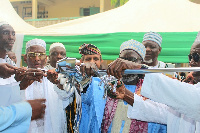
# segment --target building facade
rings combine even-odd
[[[48,25],[65,21],[91,15],[109,10],[114,8],[111,4],[110,0],[10,0],[11,3],[16,11],[20,17],[24,19],[27,22],[37,27],[40,27]]]

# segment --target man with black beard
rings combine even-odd
[[[158,56],[160,53],[162,49],[161,45],[162,41],[162,38],[160,34],[159,33],[150,31],[145,34],[143,38],[143,42],[142,42],[146,49],[146,56],[145,54],[144,62],[145,64],[154,68],[164,68],[169,67],[164,62],[160,61],[157,60]]]
[[[120,130],[123,130],[123,132],[138,132],[147,133],[148,131],[148,123],[146,122],[139,121],[134,119],[130,120],[132,119],[127,118],[127,114],[126,114],[128,107],[127,103],[120,99],[112,99],[112,94],[108,94],[110,97],[107,98],[106,105],[104,112],[104,117],[102,123],[102,132],[110,132],[109,129],[112,132],[120,132]],[[140,42],[133,40],[129,40],[124,42],[123,42],[121,46],[120,47],[120,51],[119,58],[137,63],[142,63],[144,59],[146,50],[144,46]],[[129,91],[133,93],[138,91],[142,84],[142,82],[141,75],[136,75],[131,74],[127,75],[122,75],[122,80],[125,85],[127,89],[126,91]]]

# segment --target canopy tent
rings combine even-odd
[[[197,13],[200,12],[200,4],[194,3],[188,0],[129,0],[125,5],[109,11],[86,17],[57,24],[49,26],[26,32],[24,43],[33,38],[39,38],[44,39],[47,43],[47,50],[50,44],[54,42],[61,42],[66,46],[67,50],[67,56],[79,58],[78,49],[79,46],[84,43],[92,43],[98,46],[102,52],[103,59],[108,60],[113,60],[117,58],[119,54],[119,48],[122,42],[131,39],[137,40],[141,42],[144,34],[148,31],[155,31],[160,33],[163,37],[162,50],[161,54],[159,55],[159,59],[165,62],[180,63],[187,63],[188,61],[187,55],[199,29],[200,25],[200,14]]]
[[[0,21],[5,21],[7,22],[15,29],[16,33],[25,33],[31,30],[35,30],[36,28],[25,22],[16,12],[11,4],[9,0],[0,0]]]
[[[67,51],[67,56],[72,57],[80,58],[80,55],[78,53],[78,48],[81,44],[86,43],[92,43],[99,47],[102,52],[103,59],[108,60],[112,60],[117,58],[119,54],[119,48],[122,42],[131,39],[139,40],[141,43],[144,33],[148,31],[154,31],[158,32],[162,35],[163,39],[162,47],[163,47],[162,51],[158,59],[167,62],[180,63],[184,63],[188,62],[187,55],[199,29],[200,25],[200,14],[197,13],[200,12],[200,4],[194,3],[187,0],[131,0],[124,5],[118,8],[105,12],[82,18],[61,23],[36,29],[25,31],[24,44],[22,53],[25,53],[25,43],[29,40],[35,38],[39,38],[44,39],[47,43],[47,53],[50,44],[54,42],[59,42],[63,43],[66,47]]]
[[[187,32],[198,31],[200,26],[200,14],[198,14],[200,11],[200,4],[193,3],[188,0],[129,0],[126,4],[122,6],[112,10],[94,15],[78,19],[47,26],[33,31],[29,31],[25,34],[30,35],[43,35],[41,36],[48,35],[54,36],[60,35],[58,36],[65,35],[74,35],[97,34],[107,33],[126,32],[146,32],[150,31],[163,32]]]

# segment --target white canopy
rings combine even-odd
[[[149,31],[164,32],[187,32],[198,31],[200,28],[200,4],[194,3],[188,0],[130,0],[126,4],[118,8],[113,9],[109,11],[82,18],[44,27],[36,30],[26,32],[26,34],[31,35],[71,35],[92,34],[106,33],[123,32],[145,32]]]
[[[37,29],[36,28],[25,22],[16,12],[11,4],[9,0],[0,0],[0,21],[5,21],[7,22],[13,27],[17,34],[16,35],[16,39],[15,43],[13,47],[13,52],[15,52],[18,61],[17,62],[17,66],[20,66],[21,57],[23,42],[24,37],[23,33],[25,33],[31,30]]]
[[[16,12],[11,4],[9,0],[0,0],[0,21],[5,21],[9,23],[15,30],[18,33],[25,33],[31,30],[37,29],[36,28],[25,22]]]

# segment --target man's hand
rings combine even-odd
[[[116,98],[118,99],[122,99],[123,100],[125,95],[125,91],[126,89],[123,82],[118,81],[116,89]]]
[[[20,67],[22,68],[17,68],[15,74],[15,79],[17,82],[22,81],[22,80],[25,76],[26,75],[26,71],[27,71],[29,70],[25,67]]]
[[[125,69],[139,69],[141,68],[141,64],[135,63],[131,61],[129,61],[119,58],[116,59],[116,60],[112,62],[108,65],[107,74],[110,75],[114,76],[118,79],[122,78],[122,75]]]
[[[108,96],[112,98],[121,99],[123,100],[125,93],[126,88],[125,87],[123,82],[118,81],[117,84],[116,88],[116,92],[113,92],[113,90],[109,90],[108,92]],[[112,83],[111,86],[113,87]]]
[[[58,73],[54,70],[56,69],[51,69],[53,70],[48,70],[47,73],[47,79],[54,84],[58,84],[60,82],[56,79],[58,79]]]
[[[121,99],[127,102],[128,104],[133,105],[134,101],[134,93],[133,93],[127,89],[125,87],[123,82],[122,81],[118,81],[116,88],[116,92],[115,93],[111,90],[112,91],[108,92],[108,96],[110,96],[112,98]]]
[[[31,120],[40,119],[38,118],[43,118],[44,116],[46,105],[44,104],[46,99],[37,99],[33,100],[28,100],[27,102],[31,105],[32,109],[32,115]]]
[[[17,74],[16,78],[21,80],[20,84],[20,88],[21,90],[25,89],[29,86],[35,81],[42,82],[42,80],[40,80],[44,77],[42,76],[46,76],[42,70],[36,69],[27,69],[27,71],[21,72],[20,70],[19,74]]]
[[[80,70],[83,76],[87,76],[86,75],[89,77],[94,76],[95,72],[92,70],[97,70],[98,69],[95,63],[89,62],[85,62],[87,63],[81,63],[80,68]]]
[[[17,67],[14,67],[6,63],[0,63],[0,77],[5,79],[10,77],[11,75],[15,74],[15,69],[16,71]]]

